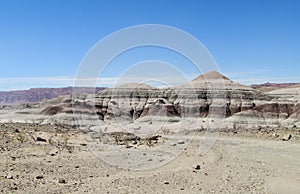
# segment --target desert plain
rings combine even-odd
[[[189,83],[173,88],[158,89],[144,84],[128,84],[104,90],[94,95],[82,95],[75,93],[71,96],[63,96],[37,103],[24,104],[16,106],[1,106],[0,115],[0,193],[7,193],[300,193],[300,111],[299,107],[300,85],[281,89],[255,89],[232,81],[217,72],[210,72],[196,78]]]

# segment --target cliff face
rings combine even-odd
[[[78,112],[86,110],[87,104],[92,107],[97,119],[107,123],[115,120],[115,119],[129,122],[140,121],[144,122],[167,121],[178,121],[184,118],[204,118],[220,117],[226,120],[226,128],[233,128],[239,118],[230,120],[230,118],[241,113],[248,113],[249,116],[243,118],[242,122],[249,120],[258,112],[268,112],[268,106],[273,110],[273,105],[266,105],[276,98],[249,87],[234,82],[222,75],[216,72],[209,72],[198,77],[190,82],[180,86],[172,88],[167,88],[159,89],[143,84],[132,83],[119,86],[105,90],[96,95],[95,98],[86,100],[74,100],[78,103],[72,107]],[[247,122],[247,126],[243,124],[243,127],[254,127]],[[258,123],[261,125],[266,125],[266,123]],[[287,105],[290,112],[290,105]],[[262,114],[260,119],[264,119]]]
[[[173,88],[158,89],[142,84],[137,84],[125,85],[103,91],[96,96],[95,106],[100,119],[104,121],[113,117],[124,117],[128,119],[135,120],[147,116],[172,117],[178,117],[182,118],[187,117],[206,117],[210,114],[219,115],[226,117],[229,117],[236,113],[252,109],[257,106],[256,105],[255,101],[271,100],[271,98],[249,87],[247,87],[231,81],[222,75],[215,72],[210,72],[200,76],[189,83]]]

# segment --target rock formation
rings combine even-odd
[[[187,83],[179,86],[159,89],[142,83],[129,83],[104,90],[95,95],[76,94],[57,98],[40,103],[29,105],[29,107],[18,107],[18,110],[8,108],[1,110],[0,117],[1,121],[19,118],[18,122],[29,118],[35,122],[52,123],[62,123],[75,126],[84,127],[103,126],[108,123],[133,122],[175,122],[185,119],[202,119],[204,123],[208,119],[220,118],[224,121],[222,125],[223,129],[255,129],[271,127],[274,128],[291,128],[300,126],[300,106],[299,101],[300,91],[300,87],[295,87],[284,89],[276,90],[266,93],[232,81],[223,75],[216,72],[208,72],[199,76]],[[201,127],[208,127],[202,123]],[[7,118],[8,112],[11,117]]]

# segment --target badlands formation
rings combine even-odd
[[[247,86],[231,81],[226,77],[214,71],[199,76],[190,82],[176,87],[158,89],[142,83],[129,83],[111,88],[94,95],[88,95],[74,94],[71,96],[64,96],[39,103],[22,105],[17,108],[3,107],[0,114],[0,121],[5,122],[30,122],[46,124],[64,124],[75,127],[84,128],[90,128],[102,126],[106,124],[119,122],[123,123],[154,122],[174,122],[186,119],[191,119],[202,120],[193,127],[205,129],[211,124],[214,117],[221,118],[223,121],[218,130],[246,130],[268,128],[292,129],[300,126],[300,105],[299,101],[300,91],[300,85],[265,93]]]
[[[208,72],[183,85],[166,88],[157,88],[141,83],[128,83],[104,90],[96,94],[81,94],[74,91],[73,95],[59,97],[39,103],[25,104],[18,106],[2,106],[0,112],[0,156],[0,192],[7,193],[298,193],[300,189],[300,130],[300,85],[295,85],[279,90],[258,90],[235,82],[216,72]]]

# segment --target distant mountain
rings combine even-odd
[[[268,83],[260,84],[252,84],[251,87],[255,89],[261,90],[262,91],[267,92],[283,88],[287,88],[292,87],[299,85],[299,83],[274,83],[266,82]]]
[[[25,103],[39,102],[44,100],[47,99],[52,99],[61,96],[66,95],[70,95],[75,91],[78,93],[87,94],[98,93],[104,89],[106,88],[102,87],[93,88],[89,87],[76,87],[74,91],[74,87],[65,87],[63,88],[34,88],[27,90],[5,91],[0,91],[0,105],[15,105]]]

